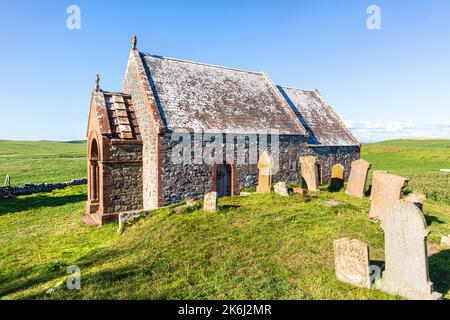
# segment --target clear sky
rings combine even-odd
[[[258,71],[267,71],[277,84],[303,88],[317,88],[362,142],[391,138],[424,137],[450,137],[450,0],[376,0],[252,1],[248,0],[172,1],[80,1],[40,1],[0,0],[0,118],[0,139],[68,140],[85,138],[90,98],[96,72],[102,76],[101,85],[105,90],[120,91],[130,48],[130,37],[137,34],[139,51],[191,60]],[[81,30],[70,30],[66,27],[67,7],[73,4],[81,8]],[[373,4],[381,8],[381,30],[367,29],[367,8]]]

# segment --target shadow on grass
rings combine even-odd
[[[12,198],[0,199],[0,216],[6,214],[10,213],[14,213],[46,207],[55,207],[62,206],[67,204],[80,202],[85,201],[87,198],[86,192],[82,194],[68,195],[57,196],[39,195],[21,198]]]
[[[428,226],[432,225],[434,223],[440,224],[444,224],[446,223],[438,218],[438,217],[430,215],[431,214],[424,214],[425,218],[426,221]]]
[[[43,283],[50,282],[47,289],[46,288],[41,292],[23,296],[24,299],[41,299],[45,297],[45,291],[55,285],[57,279],[63,276],[69,276],[66,272],[69,265],[69,263],[65,262],[62,267],[54,271],[45,271],[42,266],[37,266],[33,268],[22,270],[19,275],[15,274],[9,277],[0,277],[0,282],[3,286],[0,286],[0,297],[1,297],[21,291],[27,290]],[[117,253],[116,251],[108,252],[101,252],[100,250],[96,250],[88,254],[75,261],[73,264],[79,266],[81,270],[90,267],[96,263],[106,260]],[[94,275],[97,280],[99,275]]]
[[[434,290],[441,293],[445,296],[450,290],[450,250],[443,250],[436,254],[429,257],[429,261],[430,277],[431,280],[434,284]]]
[[[57,278],[61,275],[60,272],[42,272],[35,276],[29,276],[36,270],[30,269],[25,270],[21,271],[20,275],[13,275],[16,277],[13,279],[6,277],[0,277],[0,282],[2,283],[2,287],[0,287],[0,298],[16,292],[21,291],[40,284]]]
[[[56,285],[58,279],[65,276],[64,283],[69,276],[66,272],[66,266],[57,272],[47,273],[42,271],[34,276],[29,276],[34,270],[28,270],[24,273],[30,277],[24,280],[11,280],[9,283],[5,282],[5,289],[0,289],[0,296],[10,294],[29,289],[44,282],[49,282],[47,287],[39,293],[35,291],[24,295],[20,299],[84,299],[86,294],[91,299],[98,299],[88,295],[90,294],[82,291],[85,289],[94,288],[99,293],[99,299],[114,299],[114,297],[108,293],[108,289],[112,287],[118,288],[122,287],[131,281],[135,282],[144,277],[151,281],[155,275],[167,274],[168,279],[171,272],[170,263],[170,258],[161,259],[161,257],[155,257],[155,261],[149,261],[148,265],[140,264],[131,264],[119,267],[118,266],[108,267],[103,270],[95,272],[88,272],[94,266],[107,266],[114,261],[116,257],[123,255],[125,251],[118,249],[105,250],[97,249],[69,263],[79,267],[81,271],[81,291],[73,290],[68,290],[65,285],[56,290],[55,296],[46,295],[44,291]],[[162,293],[161,297],[157,296],[156,299],[164,298],[166,294]],[[134,292],[125,292],[132,297]]]
[[[227,213],[232,210],[235,209],[242,207],[239,205],[219,205],[218,207],[218,211],[221,213]]]

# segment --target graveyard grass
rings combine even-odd
[[[330,193],[325,188],[309,203],[299,197],[284,198],[275,194],[253,194],[247,197],[220,198],[218,213],[206,213],[198,207],[175,214],[172,207],[160,209],[149,218],[136,221],[122,236],[116,235],[117,223],[98,228],[83,224],[79,219],[84,213],[86,186],[78,186],[41,194],[0,200],[0,298],[5,299],[281,299],[392,299],[397,298],[375,290],[361,289],[338,282],[335,278],[332,241],[344,237],[357,238],[368,243],[371,250],[371,260],[383,261],[383,234],[381,228],[368,220],[369,201],[351,198],[342,192]],[[435,167],[449,167],[449,140],[429,153],[420,154],[418,148],[430,149],[425,146],[415,146],[393,142],[389,145],[378,144],[363,146],[363,157],[373,163],[375,170],[386,169],[396,173],[408,172],[415,165],[428,168],[420,172],[426,175],[434,172]],[[430,275],[437,291],[443,293],[450,299],[450,251],[439,247],[440,236],[450,234],[450,202],[430,199],[425,206],[426,219],[432,232],[428,242],[442,250],[430,258]],[[81,291],[69,290],[62,284],[67,278],[66,270],[71,264],[81,267]],[[392,158],[403,152],[406,159],[396,158],[405,165],[397,167]],[[424,155],[440,162],[434,166],[424,163]],[[326,206],[329,199],[339,201],[339,205],[332,207]],[[76,172],[62,181],[81,177]],[[393,147],[396,151],[391,153],[378,150]],[[55,288],[53,295],[45,294],[49,288]],[[72,146],[60,154],[71,154]],[[0,155],[8,153],[0,148]],[[61,164],[67,159],[61,156]]]

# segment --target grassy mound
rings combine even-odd
[[[360,289],[337,282],[335,278],[332,241],[344,237],[357,238],[369,243],[371,250],[371,258],[378,261],[383,260],[383,236],[381,228],[367,219],[368,201],[351,198],[343,193],[320,192],[317,197],[308,202],[299,197],[284,198],[273,194],[226,198],[220,199],[218,213],[208,213],[198,210],[177,214],[170,208],[160,209],[150,218],[138,222],[121,236],[114,234],[117,226],[113,224],[100,228],[85,225],[79,221],[84,209],[85,187],[72,187],[50,193],[0,200],[0,296],[6,299],[254,299],[389,299],[396,298],[375,290]],[[437,290],[447,294],[450,288],[450,250],[439,252],[430,258],[430,272]],[[430,241],[437,244],[441,235],[450,233],[450,209],[437,203],[429,203],[426,207],[427,219],[433,232]],[[67,278],[66,267],[74,264],[81,268],[81,291],[71,291],[60,285],[51,296],[45,292]],[[329,206],[329,199],[337,201],[337,205]]]

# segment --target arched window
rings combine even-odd
[[[98,145],[96,139],[93,139],[91,144],[90,155],[90,171],[89,175],[90,179],[89,183],[90,189],[89,187],[90,195],[90,200],[95,202],[99,200],[99,167],[98,163],[99,159],[99,150]]]

